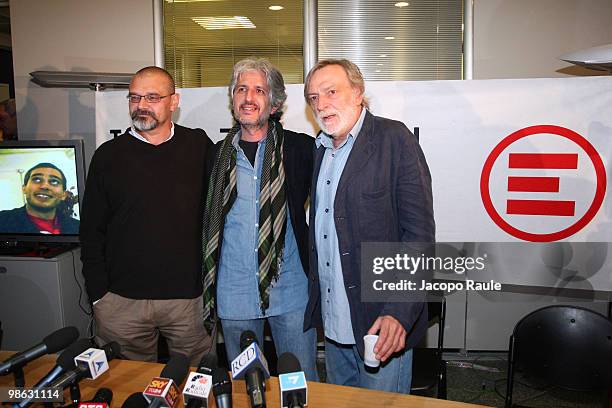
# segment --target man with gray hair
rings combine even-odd
[[[305,315],[306,328],[317,327],[324,328],[327,381],[335,384],[361,387],[409,394],[412,374],[412,348],[420,341],[426,330],[427,314],[422,295],[410,293],[402,296],[403,302],[390,302],[388,298],[366,303],[361,298],[361,244],[367,242],[410,242],[408,246],[418,248],[434,240],[435,225],[433,215],[431,177],[425,158],[416,138],[403,123],[370,114],[364,99],[364,80],[358,67],[347,59],[319,61],[310,71],[305,82],[304,95],[323,131],[316,138],[310,214],[310,301]],[[364,335],[379,335],[374,348],[375,358],[382,362],[377,372],[366,370],[364,364]]]
[[[284,129],[279,121],[286,94],[282,75],[268,60],[249,58],[235,64],[229,90],[233,115],[236,123],[224,140],[217,144],[205,209],[204,224],[204,289],[205,319],[214,323],[214,306],[221,322],[228,359],[232,360],[241,352],[239,342],[242,331],[252,330],[262,342],[265,320],[269,322],[277,353],[291,352],[298,358],[308,380],[316,380],[316,329],[303,330],[304,311],[308,300],[308,260],[305,206],[308,199],[312,167],[313,140],[310,136]]]

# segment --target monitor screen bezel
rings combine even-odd
[[[83,195],[85,188],[85,167],[83,141],[79,139],[65,139],[63,140],[28,140],[8,141],[0,143],[0,149],[31,148],[45,148],[62,147],[73,148],[75,152],[76,175],[79,207],[79,214],[82,214]],[[79,234],[57,234],[13,233],[0,232],[0,241],[4,243],[34,242],[43,243],[80,243]]]

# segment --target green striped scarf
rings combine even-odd
[[[258,249],[260,306],[263,312],[269,307],[270,284],[278,278],[283,256],[287,214],[285,173],[283,163],[283,145],[284,133],[280,123],[270,120],[267,135],[260,184],[260,203]],[[238,123],[230,131],[222,143],[212,173],[206,198],[203,225],[203,280],[204,320],[208,327],[214,320],[216,274],[221,250],[221,245],[225,219],[237,196],[236,148],[231,144],[240,127]]]

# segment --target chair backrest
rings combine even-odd
[[[446,307],[446,299],[442,296],[430,296],[427,303],[428,313],[428,320],[430,324],[434,321],[437,321],[438,325],[438,347],[441,353],[442,352],[444,340],[444,335]]]
[[[550,384],[573,390],[591,390],[602,389],[612,385],[612,322],[602,315],[585,308],[558,305],[546,307],[535,311],[522,318],[515,326],[513,334],[513,356],[515,367],[527,375],[539,378]]]

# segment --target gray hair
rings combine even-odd
[[[369,108],[369,104],[365,96],[365,85],[363,76],[358,66],[349,60],[345,59],[326,59],[318,62],[308,73],[305,81],[304,90],[304,97],[308,103],[308,87],[313,74],[318,70],[327,66],[334,65],[340,66],[345,70],[351,86],[358,89],[363,97],[361,106],[365,108]]]
[[[279,70],[272,65],[268,59],[251,57],[241,60],[234,65],[231,81],[229,87],[229,93],[230,99],[233,104],[233,95],[236,84],[240,75],[245,72],[250,71],[258,71],[264,74],[268,85],[270,89],[270,99],[271,107],[281,111],[284,104],[287,98],[283,77]]]

